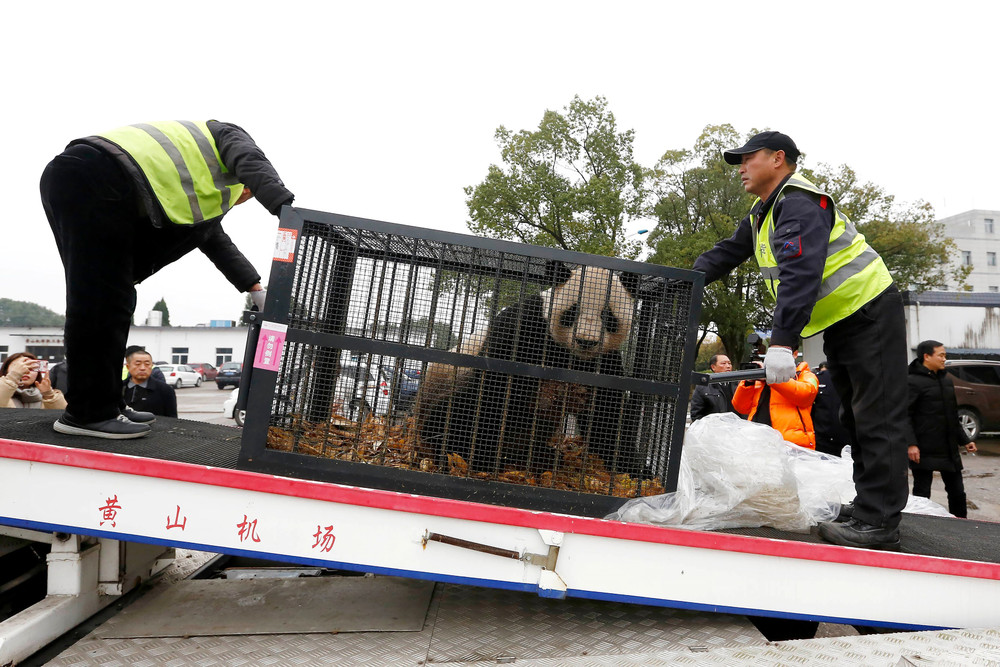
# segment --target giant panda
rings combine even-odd
[[[573,415],[589,454],[600,458],[618,472],[637,472],[639,465],[634,451],[633,417],[626,415],[624,391],[443,364],[428,364],[414,410],[419,453],[442,465],[449,453],[458,453],[475,472],[501,473],[506,469],[527,470],[533,474],[552,469],[558,456],[552,437],[566,424],[566,415]],[[474,333],[452,351],[489,358],[610,375],[626,376],[621,349],[630,336],[640,276],[590,266],[571,269],[559,261],[547,264],[548,289],[499,311],[485,332]]]

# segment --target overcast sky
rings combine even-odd
[[[38,198],[38,179],[46,163],[72,139],[126,124],[153,120],[214,118],[243,125],[272,160],[299,206],[424,227],[466,232],[465,186],[477,184],[499,157],[493,133],[500,124],[514,130],[536,128],[545,109],[562,110],[574,97],[605,96],[621,130],[635,130],[635,159],[650,167],[667,149],[689,148],[707,124],[730,123],[741,133],[763,126],[789,133],[806,154],[806,166],[847,164],[903,201],[928,200],[941,218],[975,208],[1000,209],[992,158],[999,152],[997,78],[999,5],[986,2],[584,2],[265,2],[21,2],[5,5],[0,53],[4,85],[3,234],[0,297],[36,302],[64,314],[63,271]],[[237,318],[244,300],[197,250],[138,286],[137,320],[165,296],[175,326]],[[278,221],[253,201],[228,214],[224,227],[267,281]]]

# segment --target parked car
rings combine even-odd
[[[421,376],[421,370],[418,368],[403,368],[401,373],[397,378],[394,373],[389,375],[393,378],[394,410],[398,415],[411,410],[415,402]]]
[[[370,415],[385,415],[389,407],[391,391],[390,381],[385,369],[375,364],[369,365],[362,361],[343,364],[335,386],[334,401],[339,405],[341,414],[354,421],[363,421]]]
[[[973,439],[977,438],[982,431],[1000,431],[1000,361],[958,359],[946,361],[945,368],[953,377],[960,421],[964,430]]]
[[[187,364],[200,373],[203,379],[209,381],[215,380],[218,372],[215,366],[209,363],[201,362],[197,363]]]
[[[219,368],[215,380],[218,389],[221,390],[229,386],[239,387],[242,373],[242,362],[224,362]]]
[[[230,397],[223,403],[223,410],[225,418],[233,418],[237,426],[241,427],[244,425],[245,415],[246,414],[245,410],[236,410],[236,406],[239,394],[239,387],[232,390]]]
[[[188,365],[178,364],[180,365],[162,365],[156,366],[163,373],[165,382],[177,389],[186,386],[190,386],[199,387],[202,382],[202,375]]]

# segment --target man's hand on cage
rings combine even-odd
[[[771,345],[767,350],[764,361],[764,365],[766,376],[766,380],[768,384],[778,384],[786,382],[795,377],[795,372],[796,366],[792,349],[788,347]]]

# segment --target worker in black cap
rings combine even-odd
[[[795,373],[794,351],[801,338],[824,332],[824,348],[834,385],[844,404],[843,421],[851,439],[856,499],[844,507],[837,521],[820,524],[820,537],[840,545],[898,550],[900,514],[907,501],[907,442],[906,438],[907,370],[904,317],[901,297],[886,266],[830,196],[795,171],[800,153],[790,136],[769,130],[753,136],[744,146],[723,152],[726,163],[737,165],[744,189],[757,197],[747,216],[740,222],[733,236],[720,242],[697,259],[693,268],[706,273],[706,284],[724,276],[750,257],[756,257],[766,287],[775,300],[772,334],[764,362],[768,384],[790,381]]]

